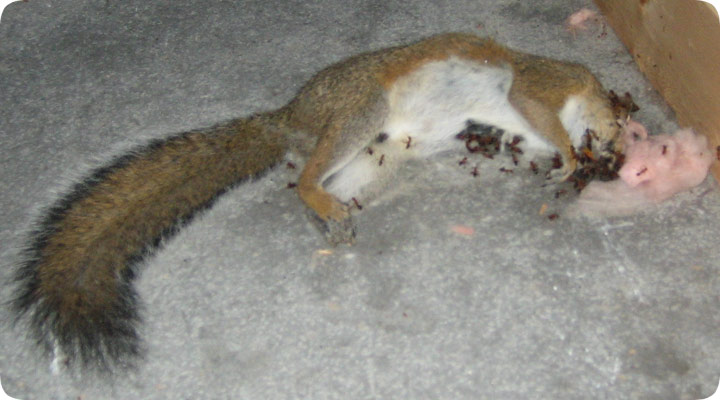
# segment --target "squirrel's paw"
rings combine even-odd
[[[548,180],[554,183],[558,183],[566,181],[575,171],[577,167],[577,162],[574,158],[569,160],[564,160],[563,165],[559,168],[553,169],[549,171],[546,176]]]
[[[356,234],[355,226],[349,214],[344,218],[340,220],[336,220],[332,219],[324,220],[317,215],[313,210],[308,208],[307,213],[309,219],[318,229],[324,236],[328,243],[334,246],[343,243],[350,244],[354,243]]]

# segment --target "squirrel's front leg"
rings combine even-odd
[[[577,162],[573,145],[569,135],[562,123],[557,113],[542,103],[522,96],[516,95],[514,98],[513,104],[523,115],[530,124],[547,140],[555,147],[561,158],[562,164],[560,168],[552,170],[550,174],[550,178],[557,181],[564,181],[574,173],[577,167]]]

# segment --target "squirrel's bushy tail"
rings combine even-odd
[[[29,314],[29,322],[38,342],[59,347],[70,362],[76,360],[85,365],[95,363],[108,367],[139,354],[140,348],[136,325],[139,319],[137,297],[132,285],[136,264],[159,244],[160,240],[192,217],[193,213],[207,206],[220,194],[236,183],[259,174],[281,160],[285,152],[285,141],[279,132],[269,128],[265,116],[235,120],[206,129],[189,132],[154,142],[116,160],[77,185],[46,214],[25,252],[25,260],[16,272],[15,278],[19,285],[12,306],[20,316]]]

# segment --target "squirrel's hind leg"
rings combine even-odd
[[[355,205],[355,197],[365,186],[370,185],[377,176],[375,168],[363,160],[370,144],[384,136],[381,131],[388,113],[387,99],[380,91],[376,96],[370,96],[370,100],[349,109],[340,110],[325,127],[312,154],[305,165],[297,187],[299,196],[308,207],[311,221],[317,226],[331,244],[353,243],[355,235],[355,229],[350,213],[351,206]]]

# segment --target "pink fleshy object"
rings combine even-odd
[[[597,12],[587,8],[583,8],[572,14],[566,19],[565,24],[567,30],[574,34],[577,30],[588,30],[587,22],[597,22],[601,19]]]
[[[466,236],[470,236],[474,235],[475,231],[474,228],[464,225],[455,225],[451,227],[452,231],[457,234]]]
[[[665,200],[682,191],[687,190],[703,182],[714,159],[706,138],[695,133],[690,129],[679,130],[673,135],[664,134],[649,136],[644,126],[638,122],[629,120],[623,130],[623,138],[625,145],[625,162],[619,173],[621,179],[609,182],[591,182],[580,195],[578,199],[568,210],[569,215],[588,215],[607,216],[632,214]]]

